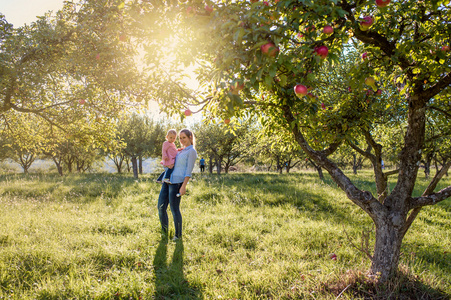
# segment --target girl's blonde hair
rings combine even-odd
[[[177,131],[175,129],[171,129],[167,131],[167,135],[165,136],[168,136],[170,134],[175,134],[173,135],[177,136]]]
[[[179,135],[179,137],[181,133],[183,133],[190,139],[191,143],[195,149],[195,138],[194,134],[188,129],[186,128],[181,130],[180,129]]]

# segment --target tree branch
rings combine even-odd
[[[426,197],[432,194],[438,183],[445,174],[450,167],[451,165],[451,161],[450,161],[442,167],[442,169],[438,172],[437,173],[432,180],[429,185],[423,193],[423,196],[419,198],[415,198],[412,200],[420,199],[426,196]],[[410,214],[407,219],[402,232],[402,236],[404,236],[421,210],[423,206],[424,205],[416,207],[415,207]],[[451,196],[451,186],[448,187],[440,191],[439,193],[445,191],[443,195],[446,195],[446,191],[448,188],[448,196],[441,200],[443,200]],[[435,199],[432,200],[435,201]]]
[[[430,106],[427,108],[435,110],[439,112],[440,112],[446,116],[451,119],[451,114],[445,111],[444,110],[434,106]]]
[[[444,89],[451,85],[451,73],[448,73],[447,75],[442,78],[434,85],[424,91],[424,94],[427,99],[429,99],[440,93]]]
[[[294,125],[292,131],[296,142],[298,143],[304,152],[322,168],[326,169],[336,183],[346,194],[349,199],[364,210],[376,223],[378,216],[385,215],[388,213],[387,208],[380,203],[369,191],[363,191],[357,188],[345,174],[339,169],[337,165],[330,161],[324,153],[320,151],[315,151],[308,143],[302,133],[292,113],[289,105],[282,106],[283,114],[287,122],[291,124],[293,121]]]
[[[442,168],[436,175],[431,182],[421,197],[412,198],[409,204],[411,208],[416,208],[428,205],[433,205],[446,199],[451,197],[451,185],[445,188],[434,194],[433,191],[440,180],[451,166],[451,161],[444,166]]]

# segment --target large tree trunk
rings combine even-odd
[[[377,279],[384,282],[397,271],[400,255],[400,251],[403,238],[403,234],[401,231],[399,224],[393,224],[393,220],[386,216],[386,218],[377,222],[376,227],[376,238],[374,248],[374,252],[370,272],[372,275],[381,276]],[[395,222],[402,220],[395,218]]]
[[[134,178],[138,178],[138,168],[137,157],[133,155],[131,158],[132,164],[132,166]]]

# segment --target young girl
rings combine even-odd
[[[167,133],[166,137],[166,141],[162,144],[162,159],[161,163],[166,170],[162,173],[161,173],[157,180],[158,184],[159,183],[165,182],[170,184],[170,177],[172,173],[175,161],[175,158],[177,154],[177,149],[174,143],[177,137],[177,133],[174,129],[170,129]]]

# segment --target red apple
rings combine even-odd
[[[442,46],[441,49],[443,52],[449,52],[450,50],[450,46],[446,45],[444,46]]]
[[[350,87],[348,87],[348,92],[352,92],[352,88]]]
[[[323,103],[321,103],[321,107],[323,110],[326,109],[326,105]]]
[[[250,0],[251,3],[254,3],[258,1],[259,0]]]
[[[269,6],[269,3],[266,1],[265,1],[262,3],[266,6]]]
[[[368,58],[368,56],[367,52],[366,52],[362,54],[362,59],[364,60]]]
[[[213,7],[209,5],[207,5],[206,4],[205,9],[208,14],[211,14],[213,11]]]
[[[307,97],[311,99],[314,99],[315,97],[312,93],[308,92],[310,93],[307,93]]]
[[[382,90],[380,89],[378,89],[375,94],[378,96],[381,96],[382,94]]]
[[[80,99],[79,102],[81,105],[85,104],[86,101],[84,99]]]
[[[261,52],[271,57],[275,57],[279,51],[279,48],[274,45],[274,43],[270,42],[267,43],[261,46]]]
[[[331,253],[333,254],[330,254],[330,259],[335,260],[337,260],[337,255],[335,253]]]
[[[305,161],[308,162],[308,158],[306,158]]]
[[[308,91],[307,87],[301,84],[299,84],[294,87],[294,91],[297,97],[298,96],[300,98],[306,95],[307,95]]]
[[[193,113],[189,110],[191,109],[186,109],[184,112],[185,116],[191,116],[192,114]]]
[[[386,7],[391,1],[392,0],[377,0],[375,1],[377,6],[380,8]]]
[[[366,31],[372,26],[373,22],[373,18],[370,16],[365,16],[364,18],[363,16],[363,21],[360,22],[360,28],[362,31]]]
[[[322,58],[323,59],[325,59],[327,57],[328,53],[328,48],[325,46],[321,46],[315,49],[316,54]]]
[[[328,25],[327,25],[323,28],[323,32],[326,34],[332,34],[334,30],[332,26]]]
[[[230,123],[230,119],[225,119],[224,122],[225,124],[229,124]]]

